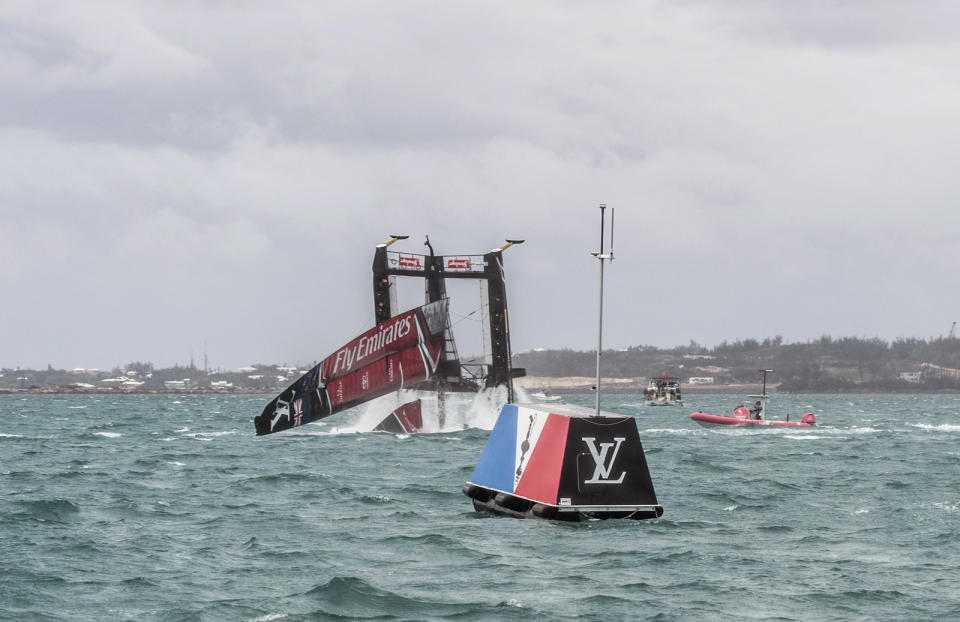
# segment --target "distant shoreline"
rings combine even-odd
[[[40,394],[61,395],[147,395],[151,394],[166,395],[188,395],[192,394],[215,395],[261,395],[277,393],[281,390],[245,389],[222,390],[214,389],[181,389],[177,390],[159,389],[141,390],[143,389],[122,390],[107,388],[99,388],[83,389],[67,387],[40,387],[36,388],[20,388],[0,389],[0,396],[7,395],[36,395]]]
[[[575,394],[592,393],[596,378],[588,377],[558,377],[531,376],[518,378],[514,383],[529,393],[544,392],[551,394]],[[876,394],[906,395],[915,394],[960,394],[959,389],[944,389],[932,390],[918,385],[916,390],[879,390],[875,388],[853,388],[840,391],[835,390],[813,391],[779,391],[780,383],[766,383],[767,393],[796,394],[831,394],[835,395]],[[689,385],[681,383],[682,395],[717,394],[733,394],[744,395],[759,394],[763,389],[763,385],[759,383],[705,384]],[[605,394],[642,394],[647,387],[648,379],[626,378],[601,378],[601,388]]]
[[[105,387],[82,388],[57,386],[42,386],[25,388],[0,388],[0,397],[7,395],[244,395],[271,395],[281,392],[282,388],[271,389],[233,388],[227,390],[210,388],[174,389],[121,389]],[[528,376],[517,379],[514,384],[528,393],[544,392],[550,394],[591,394],[596,378],[575,376],[566,377]],[[840,391],[778,391],[780,383],[767,383],[767,392],[789,394],[833,394],[837,395],[872,394],[960,394],[960,390],[954,389],[924,390],[918,386],[917,390],[865,390],[852,389]],[[713,394],[735,394],[742,395],[759,394],[763,386],[757,382],[736,384],[712,384],[682,385],[682,392],[686,395]],[[607,394],[630,394],[641,395],[647,387],[647,380],[634,378],[601,378],[602,391]]]

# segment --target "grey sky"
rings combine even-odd
[[[322,357],[373,323],[370,269],[373,247],[393,232],[412,235],[400,248],[419,253],[426,233],[439,253],[483,252],[515,236],[529,241],[505,253],[514,348],[595,346],[598,230],[598,203],[616,207],[616,261],[608,271],[604,345],[673,345],[781,335],[789,342],[830,335],[931,337],[943,334],[960,314],[960,213],[953,204],[960,193],[960,10],[954,2],[347,2],[209,2],[202,3],[136,2],[6,2],[0,5],[0,282],[0,366],[110,367],[141,359],[163,366],[200,358],[206,341],[212,366],[233,367],[256,362],[305,363]]]

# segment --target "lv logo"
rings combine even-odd
[[[625,437],[615,437],[613,442],[605,442],[599,443],[599,451],[596,445],[594,437],[583,437],[582,440],[587,444],[591,454],[595,463],[595,469],[592,478],[584,481],[585,484],[619,484],[623,482],[625,475],[625,471],[622,471],[618,479],[611,479],[611,471],[620,447],[622,443],[626,440]],[[611,446],[613,451],[608,460]]]

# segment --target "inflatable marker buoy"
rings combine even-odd
[[[512,517],[575,521],[592,518],[602,519],[613,518],[647,519],[661,516],[664,510],[657,500],[634,418],[613,415],[595,416],[568,406],[506,404],[503,408],[473,473],[463,488],[464,494],[471,498],[475,509]]]

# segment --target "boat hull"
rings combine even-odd
[[[691,413],[691,419],[706,427],[723,426],[759,426],[782,427],[812,427],[815,423],[815,419],[813,413],[808,413],[803,416],[800,421],[760,420],[729,416],[718,416],[699,412]]]
[[[373,431],[382,431],[397,434],[410,434],[419,432],[423,429],[421,400],[417,399],[401,406],[396,409],[375,427]]]

